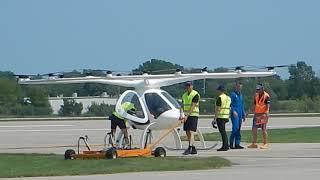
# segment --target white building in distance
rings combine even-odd
[[[82,114],[88,111],[88,109],[93,103],[100,104],[104,103],[105,104],[111,105],[115,105],[117,101],[117,98],[111,98],[107,96],[95,96],[81,97],[77,97],[77,95],[75,92],[72,97],[49,97],[49,102],[53,111],[53,114],[58,114],[59,111],[61,107],[62,104],[63,106],[63,99],[73,99],[78,103],[82,103],[83,105]]]

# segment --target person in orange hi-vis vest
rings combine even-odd
[[[252,129],[253,140],[251,145],[248,146],[248,148],[258,148],[257,141],[257,132],[258,128],[262,128],[263,141],[263,145],[259,147],[262,149],[266,149],[268,148],[267,139],[267,126],[269,114],[270,104],[270,96],[266,91],[265,93],[264,88],[262,84],[257,84],[256,89],[256,94],[255,94],[253,107],[254,113]]]

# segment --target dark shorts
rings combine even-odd
[[[111,120],[111,129],[116,129],[117,127],[117,125],[120,129],[124,129],[128,128],[126,126],[125,120],[119,118],[112,114],[109,119]]]
[[[189,116],[187,120],[184,124],[183,129],[185,131],[192,131],[196,132],[197,130],[198,121],[198,117],[196,116]]]

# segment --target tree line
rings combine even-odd
[[[52,115],[52,110],[48,101],[48,96],[70,96],[75,92],[80,96],[98,96],[105,92],[113,97],[117,97],[121,93],[128,89],[127,88],[111,85],[96,84],[92,83],[51,85],[31,86],[18,84],[13,72],[7,71],[0,71],[0,116],[44,116]],[[255,86],[258,82],[264,84],[266,90],[271,96],[271,112],[320,112],[320,79],[316,76],[314,71],[311,66],[302,61],[298,61],[297,63],[288,67],[289,79],[283,79],[277,75],[271,77],[257,78],[247,78],[239,79],[243,84],[243,88],[242,92],[245,98],[245,105],[247,110],[250,111],[255,91]],[[220,84],[224,84],[227,88],[227,92],[231,92],[233,88],[232,86],[234,79],[215,80],[211,79],[205,80],[198,80],[194,82],[194,88],[201,94],[200,110],[202,114],[209,114],[213,111],[215,99],[217,94],[216,87]],[[137,68],[132,70],[129,74],[140,74],[147,72],[154,74],[174,73],[176,69],[189,73],[200,72],[202,69],[194,68],[188,68],[163,60],[153,59],[142,64]],[[59,115],[64,116],[75,116],[80,115],[83,108],[82,104],[74,101],[65,99],[64,104],[60,110]],[[112,112],[114,107],[104,104],[93,104],[85,115],[90,116],[105,116]],[[105,76],[105,71],[88,69],[81,71],[75,71],[64,73],[64,77],[76,77],[88,75],[101,76]],[[175,98],[180,99],[184,91],[184,85],[182,83],[162,88],[168,92]],[[207,70],[210,72],[225,72],[230,69],[223,67]]]

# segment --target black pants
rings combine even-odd
[[[222,147],[224,148],[228,148],[229,147],[228,142],[228,138],[225,128],[225,124],[229,121],[228,119],[218,118],[217,119],[217,125],[222,138],[222,143],[223,143]]]

